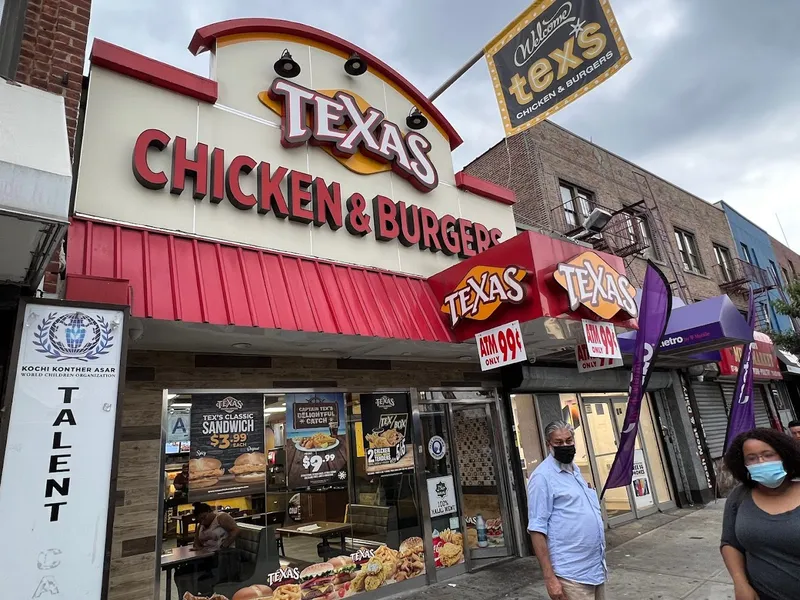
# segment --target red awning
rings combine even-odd
[[[67,254],[67,299],[77,299],[70,296],[70,278],[83,280],[80,299],[103,302],[103,282],[110,280],[127,280],[132,315],[137,317],[214,324],[448,343],[455,342],[442,317],[439,305],[425,279],[285,254],[235,246],[137,228],[73,218],[69,232]],[[86,277],[98,279],[96,298],[87,298]]]

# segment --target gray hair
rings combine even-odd
[[[550,436],[557,430],[566,429],[572,434],[574,434],[574,427],[569,423],[563,420],[557,420],[548,424],[545,428],[544,435],[545,433],[545,440],[549,443]]]

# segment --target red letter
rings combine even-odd
[[[473,228],[475,233],[476,247],[477,253],[481,253],[491,247],[490,233],[485,226],[479,223],[474,223]]]
[[[159,151],[164,150],[170,141],[170,137],[162,131],[155,129],[148,129],[141,133],[138,137],[135,143],[132,156],[132,167],[133,173],[137,181],[143,186],[149,189],[155,190],[162,189],[166,186],[168,179],[166,175],[163,171],[155,172],[150,169],[147,163],[147,153],[150,148],[154,148]]]
[[[313,182],[311,189],[313,210],[314,214],[314,225],[319,227],[326,223],[331,229],[335,231],[341,228],[343,224],[340,184],[335,181],[326,187],[325,182],[321,177],[316,177]]]
[[[404,246],[409,247],[419,243],[421,236],[419,210],[417,206],[413,205],[406,207],[405,203],[401,201],[398,205],[400,224],[400,229],[399,240]]]
[[[397,220],[397,207],[391,199],[381,195],[377,195],[373,200],[373,213],[376,223],[375,236],[378,241],[389,241],[398,237],[400,230]]]
[[[258,183],[258,209],[259,214],[265,214],[273,209],[276,217],[283,219],[288,216],[289,210],[280,185],[288,170],[283,167],[278,167],[270,178],[270,164],[261,161],[257,169]]]
[[[206,196],[208,187],[208,145],[199,142],[195,148],[193,160],[186,157],[186,146],[187,142],[185,138],[179,136],[174,139],[173,145],[172,172],[170,192],[175,195],[180,195],[185,188],[185,182],[187,174],[193,178],[193,198],[200,201]]]
[[[473,224],[470,220],[464,219],[457,219],[457,225],[461,240],[461,251],[458,255],[462,258],[468,258],[476,255],[475,242]]]
[[[240,155],[234,158],[228,168],[226,175],[226,189],[228,198],[232,205],[241,210],[247,210],[255,206],[256,202],[255,196],[251,194],[244,194],[240,186],[240,174],[248,175],[256,167],[256,163],[252,158]]]
[[[444,215],[439,222],[439,235],[441,240],[443,253],[449,256],[462,253],[460,239],[456,230],[456,219],[451,215]]]
[[[419,243],[421,249],[429,249],[434,252],[442,250],[439,234],[439,225],[438,220],[434,212],[427,208],[420,208],[421,230],[421,239]]]
[[[311,176],[302,172],[293,170],[289,172],[287,179],[287,189],[289,205],[289,220],[306,224],[312,222],[313,218],[313,212],[304,206],[311,201],[311,194],[309,190],[312,181]]]
[[[211,152],[211,192],[210,201],[215,204],[219,203],[224,199],[225,193],[224,149],[216,148]]]
[[[496,228],[490,230],[489,233],[491,242],[491,246],[499,245],[502,235],[502,231]]]

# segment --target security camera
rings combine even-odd
[[[134,318],[130,320],[128,330],[128,336],[130,342],[135,342],[142,338],[144,333],[144,329],[142,321]]]

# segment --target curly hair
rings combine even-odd
[[[767,428],[758,428],[738,435],[732,442],[724,458],[725,465],[732,475],[743,484],[748,487],[755,487],[756,483],[750,478],[744,459],[744,445],[747,440],[754,439],[765,443],[772,447],[781,458],[788,479],[800,478],[800,445],[789,436],[776,430]]]

